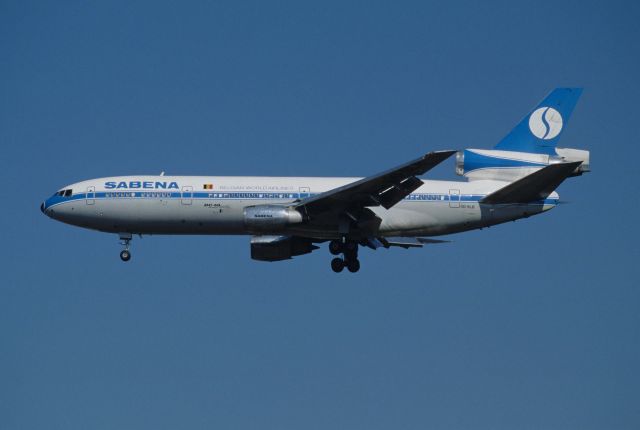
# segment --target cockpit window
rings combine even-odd
[[[53,195],[58,196],[70,197],[72,194],[72,189],[67,189],[65,190],[61,190],[57,192]]]

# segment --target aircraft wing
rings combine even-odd
[[[352,211],[357,212],[368,206],[382,206],[388,210],[424,183],[415,176],[425,173],[455,153],[457,151],[447,150],[431,152],[417,159],[383,172],[302,200],[294,206],[311,220],[315,217],[324,214],[338,215]]]

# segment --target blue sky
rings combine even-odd
[[[321,429],[528,428],[632,429],[640,426],[640,334],[636,162],[638,155],[640,6],[633,2],[123,2],[4,2],[0,6],[0,169],[6,197],[1,210],[4,244],[0,251],[0,427],[8,429],[217,428]],[[560,145],[591,150],[593,173],[565,182],[558,191],[567,203],[539,217],[451,237],[452,243],[419,250],[362,251],[362,271],[356,275],[331,273],[326,249],[288,262],[270,264],[250,261],[247,237],[148,237],[134,241],[132,262],[122,264],[116,237],[66,226],[42,216],[37,206],[62,185],[98,176],[143,173],[234,175],[369,175],[436,149],[494,146],[551,88],[580,85],[586,89]],[[432,172],[431,178],[455,179],[451,160]]]

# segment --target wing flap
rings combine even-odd
[[[479,201],[480,203],[491,204],[503,204],[526,203],[545,199],[567,178],[572,175],[575,170],[582,162],[577,160],[577,162],[552,164],[543,168],[508,185],[488,195]]]

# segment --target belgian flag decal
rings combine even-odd
[[[208,190],[212,190],[213,188],[213,184],[204,184],[203,187],[203,189]]]

